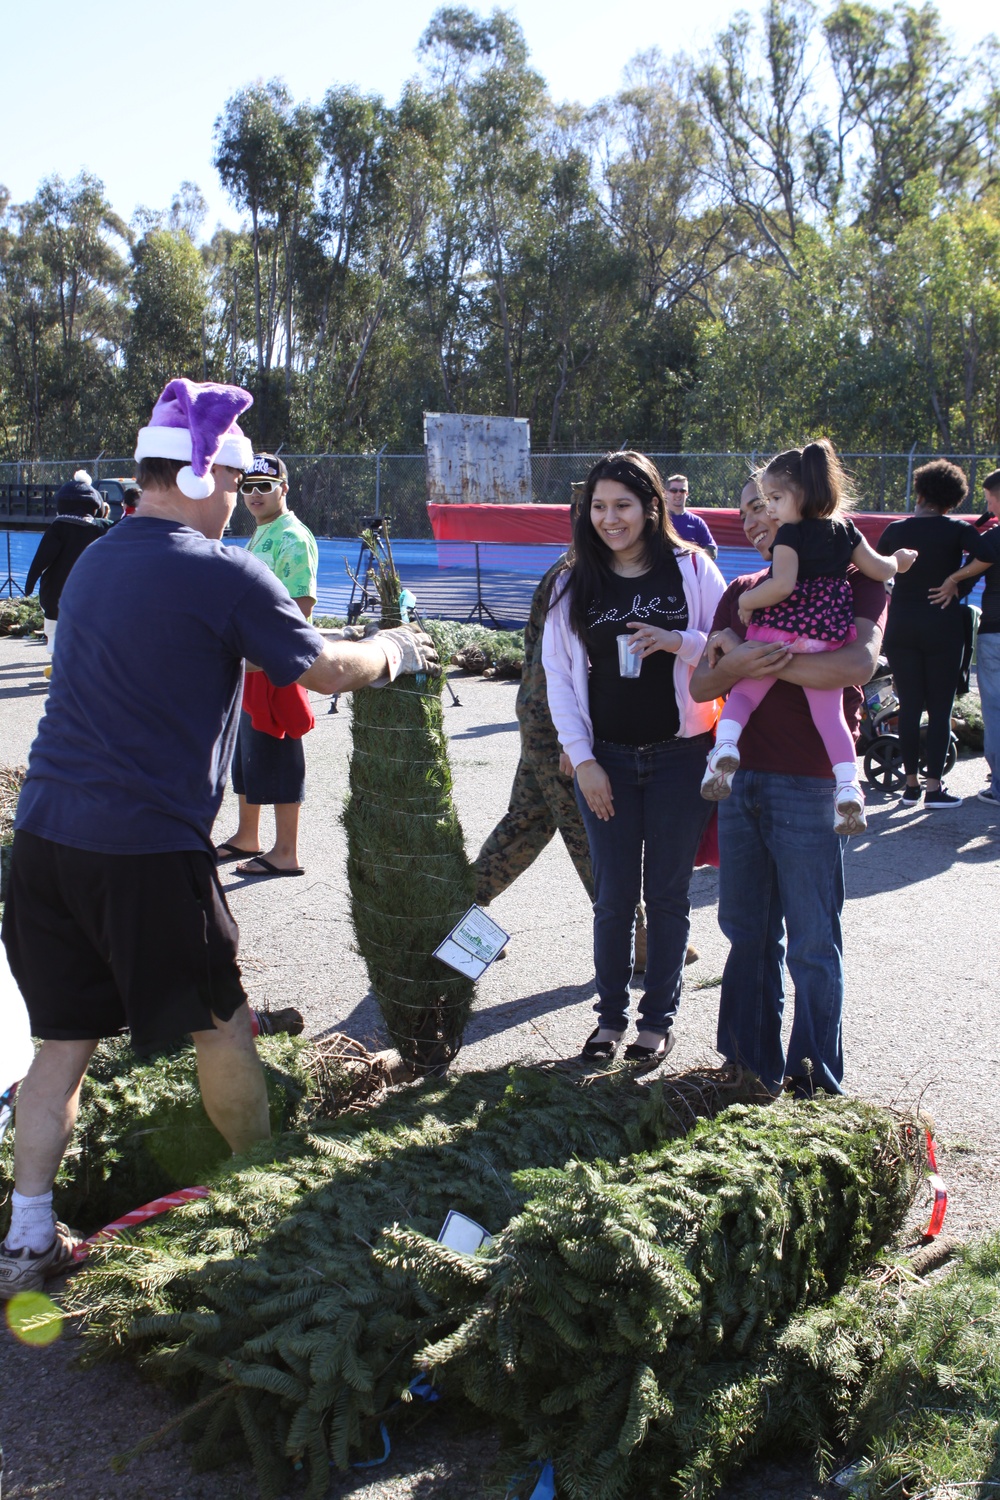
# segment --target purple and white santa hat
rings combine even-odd
[[[248,472],[253,462],[252,444],[237,424],[237,418],[252,405],[253,397],[240,387],[210,382],[198,383],[178,377],[168,382],[154,407],[149,425],[140,429],[134,457],[138,460],[157,457],[183,462],[175,483],[184,495],[192,499],[207,499],[215,491],[211,470],[215,463]]]

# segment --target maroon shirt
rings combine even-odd
[[[767,773],[832,779],[832,767],[814,723],[802,687],[778,679],[752,715],[740,738],[740,762],[743,769]],[[846,576],[852,592],[854,618],[872,621],[883,632],[888,603],[884,583],[869,579],[852,565]],[[731,583],[718,604],[712,630],[732,629],[742,640],[747,637],[737,609],[740,596],[768,576],[766,570],[754,575],[743,575]],[[851,686],[844,689],[844,712],[851,734],[856,740],[864,698],[860,687]]]

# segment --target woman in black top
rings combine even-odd
[[[965,636],[964,617],[956,599],[943,609],[930,601],[929,592],[937,589],[959,566],[977,538],[969,523],[947,515],[967,497],[968,484],[960,468],[944,460],[936,460],[916,470],[913,477],[915,503],[913,515],[888,526],[879,540],[878,551],[887,556],[901,546],[916,549],[917,557],[910,570],[896,579],[889,610],[884,644],[900,702],[899,733],[906,776],[901,802],[910,807],[918,805],[922,794],[918,779],[921,716],[927,711],[925,808],[957,808],[962,799],[948,792],[941,780],[950,740],[952,709],[960,672]]]
[[[582,1048],[590,1061],[613,1058],[627,1029],[635,908],[644,896],[647,922],[646,986],[639,1009],[637,1035],[624,1054],[630,1061],[657,1062],[671,1049],[689,930],[689,884],[709,808],[697,793],[718,708],[693,702],[688,685],[702,654],[725,583],[711,559],[676,536],[667,513],[662,479],[652,461],[637,452],[607,454],[588,474],[574,531],[574,550],[566,574],[554,584],[542,641],[549,709],[563,750],[574,768],[577,797],[590,845],[594,885],[594,945],[599,1025]]]

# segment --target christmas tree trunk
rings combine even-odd
[[[459,1051],[474,992],[473,984],[434,956],[434,950],[474,900],[474,881],[454,803],[441,703],[442,678],[403,676],[384,688],[354,694],[349,800],[343,817],[348,839],[348,874],[356,939],[389,1034],[404,1061],[418,1074],[441,1072]],[[363,535],[375,561],[383,625],[398,625],[400,584],[389,551],[372,532]]]

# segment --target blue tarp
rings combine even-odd
[[[425,617],[453,620],[479,619],[509,629],[520,628],[526,621],[533,591],[538,580],[565,550],[558,546],[517,546],[495,543],[442,542],[399,538],[392,541],[393,556],[403,584],[416,594],[418,611]],[[360,544],[353,538],[320,538],[317,614],[345,616],[352,589],[351,572],[358,571]],[[9,532],[12,575],[21,587],[40,538],[38,533]],[[757,553],[751,548],[722,548],[717,562],[727,582],[742,573],[756,571],[760,565]],[[0,549],[0,570],[5,571],[6,551]],[[245,539],[227,539],[231,545],[245,545]],[[972,596],[978,603],[980,583]],[[477,551],[480,583],[477,591]]]

